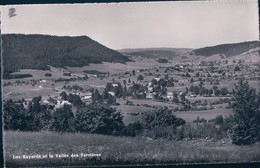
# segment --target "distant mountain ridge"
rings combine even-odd
[[[125,49],[119,50],[119,52],[126,55],[135,56],[140,56],[146,58],[164,58],[173,57],[177,56],[186,52],[192,51],[192,49],[180,48],[139,48],[137,49]]]
[[[132,56],[140,56],[146,58],[166,58],[171,57],[182,56],[183,54],[187,54],[193,52],[194,54],[192,55],[197,55],[204,56],[208,57],[217,54],[225,54],[227,58],[228,57],[239,55],[252,49],[259,47],[259,41],[248,41],[250,42],[245,42],[229,44],[224,44],[213,46],[205,47],[197,49],[181,48],[143,48],[131,49],[127,49],[117,50],[121,53],[125,55]]]
[[[193,50],[193,52],[197,55],[207,56],[211,56],[215,54],[225,54],[226,57],[229,57],[241,54],[249,50],[254,48],[259,47],[259,41],[249,41],[247,42],[236,43],[230,44],[223,44],[214,46],[206,47],[198,49]]]
[[[121,63],[125,63],[128,61],[130,61],[129,58],[123,55],[118,52],[108,48],[86,36],[71,37],[67,36],[63,36],[39,35],[9,34],[3,34],[2,37],[3,61],[4,73],[9,73],[17,71],[21,69],[38,69],[45,70],[49,69],[48,65],[56,67],[66,67],[64,66],[78,67],[87,65],[91,63],[114,62]]]

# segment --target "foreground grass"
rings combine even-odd
[[[6,164],[7,167],[37,166],[51,166],[78,165],[115,165],[130,164],[134,165],[139,164],[171,164],[194,163],[202,163],[245,162],[260,161],[260,143],[249,146],[236,146],[230,143],[230,141],[207,142],[203,140],[185,141],[154,140],[150,140],[139,137],[134,138],[128,137],[117,137],[101,135],[73,133],[67,133],[61,134],[49,132],[38,132],[34,133],[28,132],[8,131],[4,133],[4,145]],[[101,154],[101,157],[83,158],[57,158],[52,159],[48,158],[44,159],[13,159],[13,155],[20,155],[51,154],[69,154],[90,153]]]

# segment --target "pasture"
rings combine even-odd
[[[194,121],[197,117],[207,119],[205,120],[210,120],[216,118],[216,116],[221,115],[224,117],[228,117],[229,115],[233,114],[233,113],[232,109],[218,108],[215,109],[202,111],[186,111],[176,112],[173,114],[180,118],[184,119],[186,122],[190,123]]]
[[[4,132],[5,154],[6,167],[51,166],[76,166],[106,165],[122,165],[126,164],[130,165],[145,164],[168,164],[211,163],[222,163],[247,162],[260,161],[260,143],[248,146],[236,146],[231,144],[230,140],[226,139],[219,141],[191,140],[187,141],[174,141],[159,139],[157,140],[147,139],[140,137],[117,137],[91,134],[71,133],[66,133],[62,134],[49,132],[27,132],[9,131]],[[89,154],[92,153],[101,155],[100,157],[68,158],[24,159],[13,159],[13,155],[18,156],[27,155],[63,154],[78,154],[83,153]]]

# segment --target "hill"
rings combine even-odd
[[[234,55],[239,55],[249,50],[254,48],[259,47],[259,41],[249,41],[251,42],[246,42],[230,44],[225,44],[214,46],[197,49],[196,49],[192,51],[196,54],[194,55],[210,56],[217,54],[223,54],[227,57],[236,56]]]
[[[12,34],[2,35],[3,63],[4,69],[4,73],[9,73],[17,71],[21,69],[36,69],[45,70],[49,69],[48,65],[56,67],[63,67],[67,66],[74,67],[79,67],[87,65],[90,63],[115,62],[120,63],[124,63],[130,60],[118,52],[108,48],[86,36],[71,37],[65,36],[61,37],[57,36],[43,35],[34,35]]]
[[[131,56],[140,56],[144,58],[162,58],[175,57],[186,52],[192,51],[190,50],[192,49],[188,49],[168,48],[142,48],[138,49],[123,49],[118,51],[121,52],[123,54]]]

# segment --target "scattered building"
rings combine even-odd
[[[90,100],[92,97],[92,93],[90,92],[86,92],[88,93],[82,94],[81,99],[84,100]]]
[[[108,92],[110,95],[115,96],[115,92],[109,91],[111,92]]]
[[[118,83],[114,82],[112,84],[113,87],[118,87]]]
[[[173,92],[168,92],[167,94],[167,98],[171,100],[172,98],[173,100]]]

